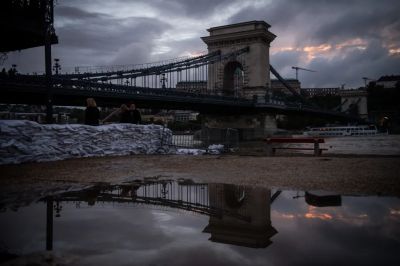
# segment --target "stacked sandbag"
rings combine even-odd
[[[26,162],[34,162],[60,160],[68,158],[113,155],[144,154],[162,154],[174,152],[171,147],[172,133],[168,128],[156,125],[113,124],[98,126],[91,126],[74,124],[66,125],[43,125],[35,122],[23,120],[0,120],[0,164],[6,164]]]

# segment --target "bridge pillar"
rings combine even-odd
[[[261,113],[263,114],[251,115],[244,114],[242,115],[205,115],[203,119],[203,126],[210,128],[231,128],[239,130],[239,136],[240,140],[252,140],[264,138],[268,135],[272,134],[277,131],[277,125],[276,116],[271,114]]]
[[[363,119],[368,119],[368,115],[367,98],[368,94],[366,90],[342,90],[340,91],[341,101],[341,112],[343,112],[358,116]]]
[[[261,99],[265,98],[266,90],[270,85],[269,52],[270,43],[277,37],[267,29],[271,26],[263,21],[251,21],[246,22],[216,27],[208,29],[210,36],[202,37],[202,40],[207,44],[209,53],[220,50],[222,54],[249,47],[249,52],[220,61],[209,65],[208,72],[208,80],[207,87],[208,91],[221,95],[241,97],[253,100],[254,94]]]
[[[271,203],[271,191],[266,188],[255,188],[223,184],[209,184],[208,186],[210,207],[218,209],[224,210],[220,217],[210,216],[209,223],[203,231],[205,233],[211,233],[210,240],[216,242],[256,248],[262,248],[266,247],[272,243],[271,239],[278,231],[272,226],[270,213]]]

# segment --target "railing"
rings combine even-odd
[[[239,144],[239,133],[237,129],[227,128],[216,128],[204,127],[197,130],[172,130],[173,132],[172,141],[171,145],[177,148],[203,149],[207,150],[212,149],[213,145],[223,145],[223,151],[227,151],[234,148],[237,148]],[[190,125],[189,123],[186,125]]]

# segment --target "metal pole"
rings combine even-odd
[[[51,198],[50,197],[47,201],[47,205],[46,224],[46,250],[52,250],[53,246],[53,199]]]
[[[52,100],[53,96],[52,87],[52,73],[51,50],[51,39],[53,27],[53,0],[48,0],[46,8],[45,21],[46,25],[45,26],[45,61],[46,83],[47,92],[46,109],[46,123],[51,124],[53,123],[53,105]]]

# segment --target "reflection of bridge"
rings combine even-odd
[[[106,186],[96,186],[80,191],[73,191],[50,197],[44,198],[47,202],[47,248],[52,249],[53,208],[56,212],[56,217],[61,217],[62,205],[69,202],[75,203],[78,208],[85,202],[89,205],[94,205],[100,203],[115,203],[139,205],[145,205],[151,207],[165,207],[172,210],[182,210],[210,216],[210,223],[203,231],[211,234],[210,240],[220,242],[253,247],[266,247],[271,243],[270,239],[277,231],[271,226],[270,211],[270,205],[281,192],[277,191],[272,197],[269,189],[258,189],[242,186],[219,184],[199,184],[184,180],[179,182],[167,181],[156,181],[134,182],[122,185]]]

